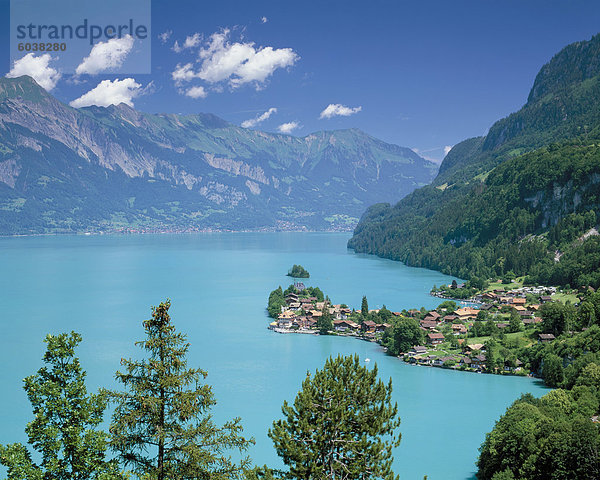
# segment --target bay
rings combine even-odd
[[[0,238],[0,299],[2,303],[2,326],[0,383],[4,389],[0,401],[0,443],[25,442],[24,426],[31,418],[31,409],[21,385],[23,378],[39,369],[44,350],[43,337],[48,333],[76,330],[85,338],[78,352],[88,376],[89,389],[114,385],[114,374],[122,357],[139,357],[141,352],[132,344],[143,337],[142,321],[150,316],[150,307],[169,297],[172,301],[171,315],[177,328],[187,334],[190,342],[189,363],[209,371],[207,382],[213,385],[218,403],[214,414],[219,421],[240,415],[247,433],[257,440],[250,453],[256,464],[281,465],[266,434],[273,420],[279,418],[282,400],[293,400],[307,372],[321,367],[330,355],[354,353],[378,365],[381,379],[392,379],[401,418],[402,445],[395,451],[395,469],[403,479],[466,479],[473,478],[478,447],[500,414],[522,393],[544,394],[546,388],[531,379],[493,376],[409,366],[394,358],[385,356],[378,345],[350,338],[279,334],[267,330],[266,301],[270,290],[291,283],[285,274],[294,262],[304,265],[312,274],[307,284],[319,286],[336,303],[346,303],[358,309],[363,295],[367,295],[371,309],[385,305],[392,310],[416,307],[434,308],[440,301],[428,295],[431,286],[450,282],[453,278],[429,270],[410,268],[399,263],[347,251],[348,234],[308,233],[217,233],[190,235],[72,236]]]

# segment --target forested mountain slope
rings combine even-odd
[[[600,35],[588,41],[568,46],[543,67],[536,79],[528,102],[521,110],[495,123],[485,137],[467,140],[455,146],[446,157],[433,184],[417,190],[394,206],[387,204],[374,205],[364,214],[348,246],[356,250],[403,261],[410,265],[432,268],[462,277],[502,275],[510,271],[531,276],[530,280],[576,285],[600,283],[600,278],[595,271],[600,264],[597,257],[596,214],[600,197],[600,152],[600,79],[597,55],[600,43]]]

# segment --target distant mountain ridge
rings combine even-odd
[[[476,276],[490,277],[512,273],[530,275],[531,280],[576,285],[600,285],[600,242],[595,234],[596,214],[600,208],[600,152],[596,146],[600,141],[600,34],[590,40],[567,46],[539,71],[525,105],[518,111],[494,123],[486,136],[468,139],[454,146],[442,163],[438,175],[432,184],[416,190],[395,205],[379,204],[371,206],[361,219],[348,246],[356,250],[403,261],[410,265],[432,268],[465,278]]]
[[[124,104],[107,107],[71,108],[54,98],[27,76],[14,79],[0,78],[0,234],[126,230],[293,229],[350,229],[368,205],[374,202],[395,200],[430,182],[435,176],[437,165],[422,158],[409,149],[386,143],[355,129],[317,132],[301,138],[240,128],[212,114],[183,115],[142,113]]]

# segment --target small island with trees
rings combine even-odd
[[[301,265],[294,264],[292,268],[288,271],[287,276],[289,276],[295,278],[309,278],[310,276],[309,272]]]

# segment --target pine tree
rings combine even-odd
[[[205,479],[215,480],[241,478],[250,461],[247,457],[235,462],[227,452],[234,449],[243,454],[254,441],[243,438],[240,419],[236,418],[219,427],[213,422],[209,410],[216,402],[211,387],[201,383],[208,375],[204,370],[188,368],[186,357],[189,346],[184,335],[176,332],[169,315],[170,299],[152,308],[152,317],[144,323],[146,339],[135,344],[146,350],[149,358],[138,361],[122,359],[121,363],[125,368],[125,373],[117,372],[116,379],[124,385],[126,392],[108,392],[116,405],[110,430],[112,435],[111,446],[123,463],[145,478],[158,480]]]
[[[290,478],[316,480],[325,479],[336,480],[397,479],[391,468],[393,460],[392,448],[400,444],[400,434],[393,433],[400,423],[397,413],[397,405],[391,402],[391,380],[387,386],[377,378],[377,366],[370,370],[360,365],[358,356],[339,357],[328,359],[323,370],[317,370],[314,376],[308,374],[293,404],[284,403],[282,409],[284,418],[276,421],[268,435],[273,441],[278,454],[289,468]]]
[[[369,310],[367,298],[366,296],[363,296],[361,304],[361,313],[364,319],[365,318],[366,318],[368,314]]]
[[[73,332],[56,336],[48,335],[45,340],[47,347],[43,360],[46,365],[35,374],[26,378],[24,388],[33,408],[34,418],[25,429],[30,443],[40,455],[41,461],[39,465],[33,462],[31,455],[25,446],[19,443],[0,447],[0,463],[8,468],[8,480],[39,480],[46,479],[69,480],[92,479],[106,480],[123,478],[119,473],[115,462],[105,460],[108,438],[106,433],[95,428],[101,423],[107,402],[103,395],[87,393],[85,385],[85,373],[82,369],[78,358],[74,356],[76,347],[82,339],[79,334]]]

